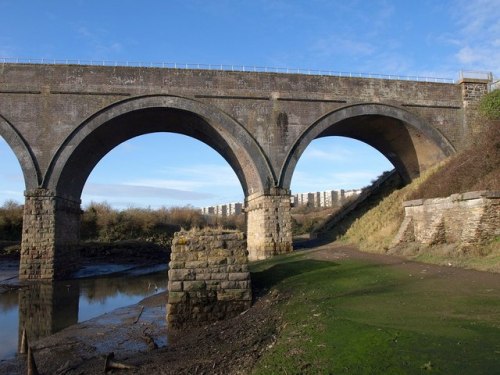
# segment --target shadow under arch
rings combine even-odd
[[[276,180],[265,156],[255,140],[242,125],[215,107],[190,99],[175,96],[161,95],[150,95],[131,98],[114,104],[102,110],[81,124],[67,139],[56,154],[43,181],[43,186],[61,196],[72,200],[79,201],[86,180],[97,163],[111,150],[122,142],[140,135],[158,132],[172,132],[189,136],[201,141],[214,149],[230,164],[240,181],[245,195],[264,190],[266,182]]]
[[[19,162],[24,177],[25,187],[28,190],[37,188],[41,182],[41,174],[36,159],[33,154],[26,141],[12,124],[4,117],[0,114],[0,136],[2,136],[13,151]]]
[[[399,107],[376,103],[364,103],[351,105],[337,109],[323,116],[304,131],[290,150],[281,169],[279,183],[281,187],[289,188],[294,170],[299,159],[306,148],[314,139],[329,136],[342,136],[359,140],[373,147],[383,154],[394,166],[403,179],[407,182],[418,176],[421,172],[441,160],[455,153],[455,149],[447,139],[436,129],[419,117]]]

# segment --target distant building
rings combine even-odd
[[[201,213],[204,215],[210,215],[219,216],[223,217],[233,215],[240,215],[243,211],[243,204],[238,202],[233,202],[235,203],[223,204],[215,206],[204,207],[200,209]]]
[[[291,197],[292,205],[296,207],[300,206],[315,207],[334,207],[342,205],[346,200],[355,197],[361,193],[361,189],[344,191],[346,190],[340,189],[342,190],[330,190],[318,192],[299,193]]]
[[[228,206],[228,215],[238,215],[242,213],[243,211],[243,204],[241,203],[235,202],[237,203],[229,203]]]
[[[347,200],[357,196],[363,191],[360,189],[346,190],[340,189],[342,190],[330,190],[319,192],[315,192],[299,193],[290,197],[291,206],[294,207],[304,206],[311,207],[334,207],[342,205]],[[237,202],[213,206],[205,207],[200,209],[203,215],[226,216],[238,215],[244,212],[244,207],[243,203]]]

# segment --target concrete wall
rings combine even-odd
[[[167,320],[169,328],[203,325],[218,320],[232,317],[237,315],[251,306],[252,297],[245,236],[242,232],[204,229],[178,232],[174,236],[168,274],[168,289]]]
[[[500,235],[500,192],[484,192],[472,192],[461,194],[454,194],[447,198],[440,198],[410,201],[404,203],[405,211],[405,218],[394,241],[394,245],[407,242],[414,242],[426,245],[432,245],[444,243],[456,244],[460,251],[466,252],[475,246],[485,243]]]

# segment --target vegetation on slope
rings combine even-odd
[[[446,197],[455,193],[462,193],[470,191],[489,190],[500,190],[500,120],[490,123],[486,128],[473,142],[469,148],[449,159],[433,176],[422,183],[409,195],[409,199],[420,199],[440,197]]]
[[[500,89],[496,89],[483,97],[480,102],[479,107],[480,112],[486,119],[491,120],[500,120]]]
[[[404,218],[404,209],[402,203],[410,199],[413,192],[438,170],[440,166],[437,166],[424,173],[410,184],[400,189],[394,191],[379,201],[378,204],[372,207],[361,216],[359,212],[353,215],[359,217],[353,222],[340,239],[345,242],[355,243],[361,250],[371,252],[381,253],[386,252],[389,248],[393,239],[397,233]]]
[[[500,272],[500,238],[495,238],[489,243],[477,248],[475,252],[466,254],[458,254],[451,244],[428,247],[420,246],[407,246],[389,250],[391,243],[397,232],[404,217],[403,202],[407,200],[441,197],[446,197],[452,194],[480,190],[491,190],[500,191],[500,120],[496,120],[484,125],[485,131],[475,139],[470,147],[422,174],[422,176],[403,188],[395,191],[381,201],[378,205],[371,209],[362,216],[358,213],[358,217],[341,237],[342,241],[356,244],[363,251],[384,253],[388,251],[411,257],[421,261],[465,267]]]

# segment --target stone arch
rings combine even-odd
[[[356,104],[340,108],[325,115],[306,129],[291,148],[281,170],[279,183],[282,188],[289,188],[295,167],[300,157],[306,148],[314,139],[327,136],[343,136],[359,140],[373,147],[379,151],[393,164],[404,180],[408,182],[419,175],[422,171],[455,152],[455,150],[449,141],[437,130],[421,118],[399,107],[376,103],[368,103],[364,104]]]
[[[81,124],[66,140],[54,157],[43,182],[44,187],[54,192],[58,196],[72,200],[79,201],[84,184],[96,164],[111,150],[119,144],[136,136],[157,132],[173,132],[193,137],[212,147],[230,164],[241,182],[245,195],[264,190],[267,180],[275,181],[267,160],[259,146],[247,130],[232,118],[213,106],[182,97],[162,95],[151,95],[131,98],[114,104],[100,111]]]
[[[13,125],[4,117],[0,114],[0,134],[11,148],[19,161],[24,178],[26,190],[29,190],[38,187],[41,180],[41,175],[36,159],[26,141]]]

